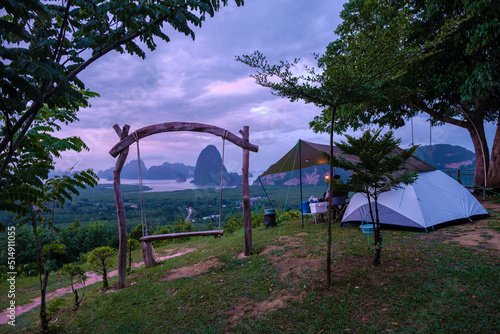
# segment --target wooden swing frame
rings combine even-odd
[[[130,125],[125,124],[122,129],[117,123],[113,127],[120,139],[120,141],[109,151],[110,155],[117,159],[113,173],[113,184],[119,233],[118,289],[126,286],[127,250],[127,242],[128,238],[127,234],[125,209],[121,189],[121,182],[120,178],[122,169],[129,153],[129,146],[138,140],[158,133],[180,131],[186,131],[208,133],[221,137],[229,141],[243,149],[242,181],[243,199],[243,218],[245,238],[245,256],[252,255],[252,230],[249,185],[249,151],[258,152],[258,146],[254,145],[249,142],[249,126],[244,126],[243,130],[240,130],[241,138],[224,129],[216,126],[199,123],[185,122],[168,122],[147,126],[136,130],[133,134],[129,134]],[[145,266],[151,266],[156,263],[153,254],[151,242],[157,240],[163,240],[175,238],[197,236],[209,236],[220,237],[223,233],[222,229],[212,231],[200,231],[158,235],[144,236],[140,238]]]

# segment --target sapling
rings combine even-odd
[[[415,154],[417,146],[404,150],[399,149],[400,139],[396,139],[391,131],[381,135],[381,129],[376,131],[366,130],[359,139],[346,135],[347,142],[335,143],[337,147],[341,149],[344,154],[350,154],[359,157],[359,162],[353,162],[349,161],[341,155],[331,157],[325,154],[333,166],[352,171],[352,174],[345,184],[338,184],[344,190],[363,193],[367,198],[370,217],[373,226],[375,245],[375,257],[373,261],[373,265],[380,265],[380,260],[383,240],[380,230],[380,223],[378,205],[378,199],[381,194],[395,188],[411,184],[417,180],[417,174],[413,172],[404,172],[405,162]]]

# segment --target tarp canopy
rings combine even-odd
[[[297,144],[279,160],[265,171],[261,176],[291,171],[328,163],[328,162],[321,152],[330,152],[330,146],[326,145],[299,140]],[[432,166],[415,157],[411,157],[406,163],[404,171],[417,172],[423,172],[435,170],[437,169]],[[333,150],[335,155],[339,154],[351,162],[358,162],[359,160],[357,156],[345,154],[337,147],[333,146]],[[396,155],[404,150],[398,147],[394,152]]]

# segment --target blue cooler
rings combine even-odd
[[[310,209],[309,201],[304,201],[306,202],[301,202],[300,205],[300,209],[301,213],[309,213],[311,212]]]

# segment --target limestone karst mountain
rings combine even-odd
[[[221,181],[221,170],[222,158],[217,148],[213,145],[209,145],[203,149],[198,157],[194,173],[194,178],[191,182],[197,185],[220,185]],[[223,174],[223,185],[228,186],[234,186],[241,183],[241,177],[236,173],[229,173],[224,165],[222,170]]]

